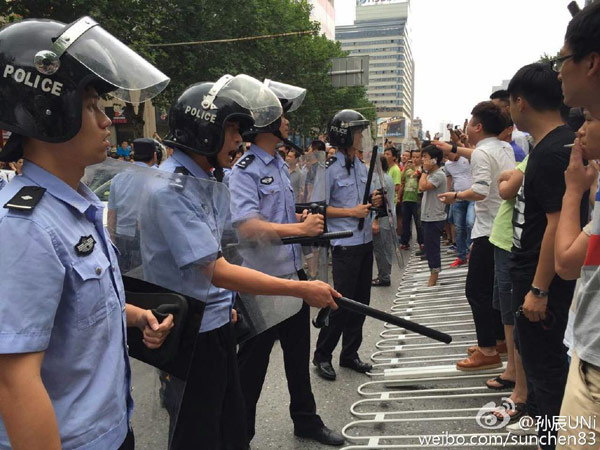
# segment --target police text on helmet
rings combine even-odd
[[[190,114],[200,119],[211,123],[215,123],[216,119],[216,115],[208,112],[200,108],[190,107],[192,106],[186,106],[185,111],[183,111],[187,114]]]
[[[331,126],[330,129],[331,131],[336,132],[343,135],[347,134],[348,130],[347,128],[342,128],[334,126]]]
[[[18,83],[22,83],[27,86],[42,90],[44,92],[48,92],[56,96],[60,96],[63,84],[57,81],[53,81],[51,78],[47,78],[33,72],[25,70],[21,68],[15,69],[14,65],[7,64],[4,69],[3,74],[3,78],[11,77]]]

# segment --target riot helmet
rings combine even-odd
[[[265,127],[254,126],[245,133],[244,137],[253,140],[256,135],[262,133],[270,133],[281,139],[288,145],[299,148],[283,137],[280,132],[281,122],[281,117],[288,112],[292,112],[298,109],[301,105],[306,95],[306,89],[288,84],[275,81],[265,78],[264,83],[277,97],[281,104],[282,110],[282,114],[277,120]]]
[[[370,144],[369,121],[361,114],[353,110],[341,110],[334,115],[328,124],[327,131],[328,140],[331,145],[340,149],[347,149],[355,146],[354,136],[357,131],[361,131],[363,136],[360,148],[356,149],[360,151],[364,148],[370,148]]]
[[[230,121],[239,122],[241,135],[254,125],[265,127],[278,120],[283,113],[281,105],[275,94],[259,81],[244,74],[234,77],[226,74],[216,82],[203,82],[189,86],[172,105],[169,114],[169,134],[163,141],[165,145],[189,151],[209,157],[215,157],[221,149],[224,141],[225,124]]]
[[[169,78],[143,58],[106,31],[90,17],[84,17],[68,25],[54,20],[31,19],[8,25],[0,30],[0,127],[13,133],[6,146],[0,153],[0,160],[14,160],[22,155],[21,141],[24,136],[51,143],[66,142],[75,136],[81,128],[82,95],[86,87],[93,86],[100,95],[108,94],[127,102],[145,102],[158,94],[168,85]]]

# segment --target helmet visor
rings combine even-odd
[[[307,91],[306,89],[291,85],[267,79],[265,79],[264,84],[274,92],[279,99],[286,102],[287,106],[287,112],[292,112],[298,109],[301,105],[306,95]]]
[[[275,94],[266,86],[258,80],[245,74],[241,74],[234,77],[230,77],[213,95],[220,98],[230,98],[251,112],[256,127],[264,127],[272,123],[278,119],[284,114],[279,100]],[[223,77],[214,85],[218,86],[222,84]]]
[[[151,99],[163,91],[170,81],[168,77],[141,56],[113,36],[98,25],[90,28],[68,47],[67,53],[100,78],[117,88],[109,94],[119,99],[131,103],[140,103]]]
[[[369,155],[372,153],[373,145],[370,129],[370,127],[362,129],[354,129],[351,131],[353,134],[353,146],[355,150],[362,153],[365,161],[370,160]]]

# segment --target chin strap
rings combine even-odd
[[[207,157],[208,162],[214,167],[213,174],[214,176],[218,182],[222,182],[224,175],[223,169],[220,165],[217,158],[217,155],[211,155]]]
[[[353,160],[349,157],[348,153],[348,149],[340,149],[340,151],[344,154],[346,170],[350,176],[350,170],[353,164]]]

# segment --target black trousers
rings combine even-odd
[[[275,341],[279,339],[283,352],[284,364],[290,398],[289,412],[296,430],[306,431],[322,427],[323,423],[320,417],[316,414],[316,404],[311,386],[309,368],[310,344],[310,321],[309,308],[308,304],[304,304],[298,313],[281,323],[248,340],[241,344],[238,353],[238,361],[241,380],[241,385],[245,403],[247,444],[251,441],[255,434],[256,408],[263,386],[269,362],[270,354]],[[306,274],[301,270],[298,275],[300,279],[306,279]]]
[[[373,262],[373,249],[372,242],[366,244],[351,246],[335,246],[332,251],[333,274],[334,288],[344,296],[367,305],[370,303],[370,296]],[[321,329],[314,354],[314,360],[321,362],[331,362],[332,353],[342,336],[342,348],[339,360],[351,360],[358,357],[358,351],[362,342],[362,329],[365,316],[340,308],[329,315],[329,325]]]
[[[134,450],[135,448],[135,441],[133,431],[129,430],[125,440],[119,448],[118,450]]]
[[[489,241],[488,237],[474,238],[466,281],[465,293],[472,310],[476,329],[478,347],[494,347],[497,340],[504,340],[504,332],[500,312],[493,307],[494,261],[494,246]]]
[[[171,450],[196,450],[200,449],[223,450],[246,450],[247,446],[244,434],[245,424],[244,406],[235,351],[235,338],[232,324],[229,323],[217,329],[199,334],[196,343],[192,362],[176,422],[171,446]],[[170,388],[179,391],[183,386],[183,382],[177,387],[176,380]]]
[[[563,343],[568,318],[568,314],[574,288],[573,283],[563,282],[556,275],[549,288],[546,320],[542,322],[531,322],[521,314],[516,317],[515,326],[516,341],[522,360],[528,383],[528,392],[527,405],[529,414],[533,417],[540,418],[539,435],[547,434],[556,435],[557,427],[550,425],[554,417],[560,416],[560,410],[566,384],[569,368],[567,349]],[[517,279],[513,277],[513,307],[515,311],[523,304],[525,295],[529,292],[533,277],[529,280]],[[543,449],[554,449],[554,445],[543,445]]]

